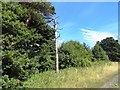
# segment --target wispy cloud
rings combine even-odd
[[[68,22],[68,23],[63,24],[62,27],[64,30],[68,30],[76,24],[72,22]]]
[[[117,38],[115,37],[110,33],[108,32],[97,31],[84,29],[81,29],[83,33],[84,39],[89,43],[93,45],[96,45],[94,44],[98,41],[100,41],[106,38],[107,37],[113,37],[115,39]]]

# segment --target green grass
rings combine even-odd
[[[2,87],[1,88],[2,85],[2,61],[0,61],[0,90]]]
[[[119,88],[118,84],[116,84],[118,83],[114,84],[113,83],[112,88]]]
[[[35,88],[98,88],[102,86],[103,85],[117,74],[118,68],[118,63],[112,63],[111,65],[103,64],[93,65],[92,67],[86,68],[69,68],[61,70],[60,70],[59,74],[55,73],[55,71],[49,71],[34,75],[29,79],[25,82],[24,83],[24,87]]]

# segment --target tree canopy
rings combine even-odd
[[[71,66],[76,67],[84,67],[92,65],[91,64],[92,59],[91,54],[87,51],[83,45],[76,41],[69,41],[67,42],[62,44],[60,48],[59,49],[60,54],[59,52],[60,63],[60,67],[62,68],[71,67]]]
[[[116,62],[120,61],[120,43],[119,45],[118,40],[114,40],[113,37],[109,37],[105,39],[103,39],[100,43],[100,44],[102,47],[106,52],[108,56],[111,61],[118,61]]]
[[[98,41],[95,45],[92,51],[93,53],[94,58],[96,58],[96,60],[100,60],[107,61],[109,60],[107,53],[106,55],[106,50],[105,52],[101,46],[100,47],[100,42]]]
[[[54,69],[55,67],[55,63],[54,65],[55,59],[55,57],[54,52],[55,54],[54,45],[55,31],[46,21],[50,18],[55,14],[55,10],[51,3],[47,2],[31,2],[33,3],[27,2],[2,2],[2,40],[1,42],[3,43],[2,48],[3,53],[2,54],[3,77],[4,79],[3,78],[4,85],[3,83],[3,88],[9,88],[12,86],[6,85],[9,82],[5,81],[7,77],[10,78],[11,81],[10,82],[14,81],[14,79],[19,79],[17,80],[23,81],[27,79],[32,74],[51,69]],[[49,17],[48,19],[46,18]]]

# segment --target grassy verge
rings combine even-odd
[[[34,75],[29,79],[25,82],[24,83],[24,87],[35,88],[98,88],[102,86],[104,84],[110,79],[114,77],[117,73],[118,69],[118,63],[112,63],[111,65],[103,64],[93,65],[92,67],[86,68],[69,68],[61,70],[60,70],[59,74],[57,74],[53,71],[49,71],[45,72],[35,75]]]
[[[2,87],[2,61],[0,61],[0,90]]]

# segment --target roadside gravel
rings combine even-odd
[[[116,75],[113,79],[109,81],[100,88],[118,88],[118,77],[120,77],[120,73],[119,75]]]

